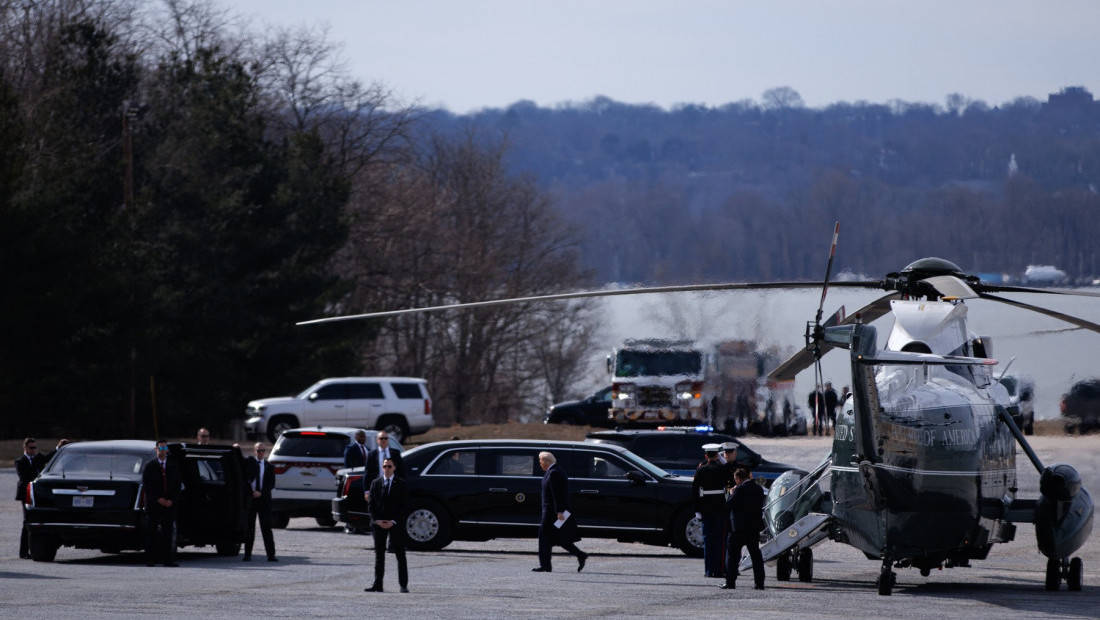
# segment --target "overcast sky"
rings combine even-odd
[[[599,94],[624,103],[652,103],[666,108],[683,102],[714,106],[747,99],[759,101],[765,89],[792,86],[812,108],[842,101],[884,103],[892,99],[942,104],[948,94],[957,93],[995,106],[1026,95],[1040,100],[1066,86],[1081,85],[1100,95],[1100,2],[1093,0],[1024,1],[920,0],[897,2],[882,0],[466,0],[216,0],[260,24],[328,26],[330,40],[342,42],[351,73],[365,83],[382,82],[405,102],[444,107],[458,114],[528,99],[542,106],[588,101]]]

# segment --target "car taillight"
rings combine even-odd
[[[28,482],[25,491],[25,497],[24,501],[25,505],[29,507],[34,506],[33,483]]]
[[[276,463],[274,469],[276,475],[283,474],[287,472],[290,465],[287,463]]]
[[[350,495],[350,490],[351,486],[359,480],[364,477],[361,475],[349,475],[345,481],[343,487],[343,495],[346,496]]]
[[[338,471],[345,468],[342,463],[338,463],[334,464],[330,464],[326,466],[331,472],[334,476]]]
[[[424,414],[426,415],[430,415],[431,413],[431,403],[430,399],[426,398],[424,400]]]

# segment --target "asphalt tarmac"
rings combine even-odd
[[[701,617],[910,618],[1100,618],[1100,532],[1076,554],[1084,560],[1084,588],[1082,592],[1044,591],[1045,558],[1036,550],[1032,526],[1020,524],[1015,542],[995,546],[988,559],[967,568],[944,569],[924,578],[914,569],[899,569],[893,596],[878,596],[874,582],[880,566],[849,547],[826,541],[815,547],[814,582],[776,582],[774,567],[769,565],[765,591],[752,590],[748,578],[734,591],[719,590],[720,580],[703,578],[702,560],[689,558],[674,549],[593,539],[582,540],[579,547],[592,554],[583,573],[577,573],[574,558],[556,553],[553,573],[536,573],[535,540],[501,539],[485,542],[456,542],[440,552],[409,553],[410,594],[398,593],[394,556],[388,556],[385,593],[364,593],[373,578],[373,547],[369,536],[350,536],[335,528],[318,528],[312,520],[293,519],[288,529],[275,531],[279,562],[241,562],[240,557],[218,557],[212,549],[184,549],[178,568],[146,567],[141,553],[111,555],[62,547],[52,564],[18,559],[20,505],[11,499],[0,506],[0,584],[1,616],[16,618],[119,618],[340,617],[382,614],[394,618],[697,618]],[[1035,437],[1033,444],[1044,463],[1067,462],[1077,467],[1095,494],[1100,491],[1100,437]],[[767,457],[805,467],[814,466],[828,451],[826,439],[748,439],[747,443]],[[1037,494],[1038,476],[1022,453],[1018,457],[1022,497]],[[14,496],[14,469],[0,469],[0,487]]]

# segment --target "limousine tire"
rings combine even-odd
[[[55,558],[59,544],[51,538],[45,535],[37,535],[31,534],[29,541],[29,550],[32,560],[36,562],[52,562]]]
[[[702,524],[700,520],[695,518],[695,513],[688,507],[682,511],[674,520],[673,533],[673,543],[686,555],[690,557],[703,557]]]
[[[225,537],[215,542],[216,552],[218,556],[230,557],[239,555],[241,543],[235,540],[231,537]]]
[[[449,515],[443,505],[433,500],[427,499],[420,499],[411,501],[408,516],[406,520],[406,538],[408,548],[415,551],[428,551],[442,549],[452,542],[452,529]]]

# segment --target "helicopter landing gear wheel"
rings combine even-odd
[[[800,551],[798,555],[798,565],[799,581],[808,583],[812,581],[813,573],[813,554],[811,548],[805,548]]]
[[[1082,588],[1082,584],[1083,562],[1079,557],[1075,557],[1070,560],[1068,570],[1066,577],[1067,589],[1070,591],[1080,591]]]
[[[876,581],[879,595],[888,596],[892,594],[892,589],[896,582],[896,575],[891,569],[890,560],[885,560],[879,576]]]
[[[1061,561],[1054,558],[1048,558],[1047,562],[1045,584],[1045,590],[1050,591],[1056,591],[1060,589],[1061,573]]]
[[[789,553],[785,552],[780,555],[777,559],[776,568],[776,579],[779,581],[790,581],[792,569],[792,561]]]

